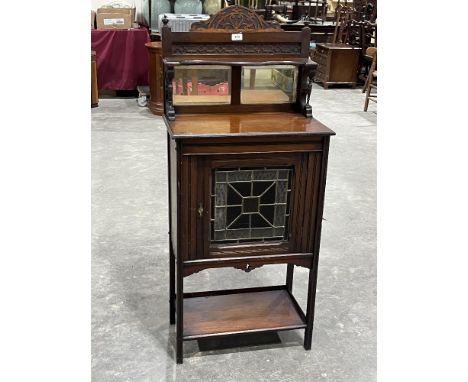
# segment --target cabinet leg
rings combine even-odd
[[[286,285],[289,292],[292,293],[293,282],[294,268],[294,264],[288,264],[287,266]]]
[[[177,316],[176,325],[176,362],[180,365],[183,361],[183,279],[182,266],[181,261],[177,261],[177,278],[176,311]]]
[[[306,351],[311,349],[313,328],[315,305],[316,290],[317,280],[317,269],[318,261],[314,261],[312,267],[309,272],[308,295],[307,301],[306,320],[307,328],[306,326],[304,337],[304,347]]]
[[[169,284],[170,282],[169,289],[169,301],[170,321],[170,325],[176,324],[175,323],[175,314],[176,310],[175,303],[176,305],[175,284],[175,258],[171,242],[169,246],[170,256],[170,267]]]
[[[307,328],[305,329],[304,342],[304,349],[307,350],[311,350],[312,337],[312,333],[313,329],[311,327],[310,331],[309,328]]]
[[[175,324],[175,306],[176,302],[175,287],[175,257],[173,245],[171,232],[169,232],[169,315],[170,315],[169,319],[170,325]],[[169,133],[167,135],[167,147],[168,169],[167,171],[168,175],[168,182],[169,190],[168,194],[169,216],[169,224],[170,230],[172,229],[171,208],[172,208],[171,197],[172,192],[171,187],[171,169],[170,165],[171,161],[171,155],[175,155],[171,151],[171,139]]]
[[[183,341],[178,339],[177,338],[176,351],[176,360],[177,364],[183,364]]]

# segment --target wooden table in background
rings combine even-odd
[[[99,90],[135,90],[139,86],[148,86],[148,56],[145,46],[150,40],[149,34],[147,28],[134,28],[132,29],[125,29],[91,30],[91,49],[95,51],[97,56],[97,62],[98,86]]]
[[[156,115],[162,115],[164,111],[164,102],[163,79],[162,49],[162,43],[159,41],[144,44],[148,48],[149,62],[149,76],[150,96],[150,100],[148,106],[151,112]]]
[[[285,23],[281,24],[281,28],[286,31],[299,31],[306,26],[311,29],[311,41],[315,41],[317,43],[323,43],[332,42],[333,36],[335,29],[335,23],[315,24],[313,23],[306,25],[301,21],[289,24]]]

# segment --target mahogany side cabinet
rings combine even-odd
[[[308,56],[310,29],[306,28],[300,32],[285,32],[244,7],[232,6],[222,10],[206,21],[193,24],[191,32],[172,32],[166,24],[162,29],[165,101],[163,118],[167,127],[169,204],[170,324],[176,324],[176,362],[183,363],[183,342],[209,337],[298,329],[304,329],[304,349],[311,349],[321,230],[330,136],[335,133],[312,117],[309,99],[315,65]],[[184,293],[184,279],[195,273],[211,268],[232,267],[247,272],[271,264],[285,264],[285,284],[253,288]],[[303,311],[292,293],[294,266],[309,268],[307,308]],[[248,20],[239,25],[239,20]]]

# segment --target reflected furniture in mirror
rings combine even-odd
[[[167,129],[169,204],[169,290],[170,324],[176,324],[176,362],[183,363],[183,341],[245,333],[304,329],[304,349],[311,349],[316,287],[329,141],[334,132],[312,117],[312,109],[309,103],[313,75],[316,65],[309,57],[309,28],[296,32],[284,32],[277,24],[267,22],[253,11],[239,6],[232,6],[222,10],[205,22],[193,24],[191,32],[172,32],[167,25],[162,27],[162,55],[164,70],[164,119]],[[211,268],[232,267],[247,272],[271,264],[284,264],[286,273],[284,284],[263,287],[184,293],[184,279],[195,273]],[[307,304],[302,308],[292,293],[294,266],[305,267],[309,270]]]

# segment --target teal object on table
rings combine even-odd
[[[200,0],[176,0],[174,6],[174,10],[176,14],[201,14],[203,9],[202,10],[203,6]]]

